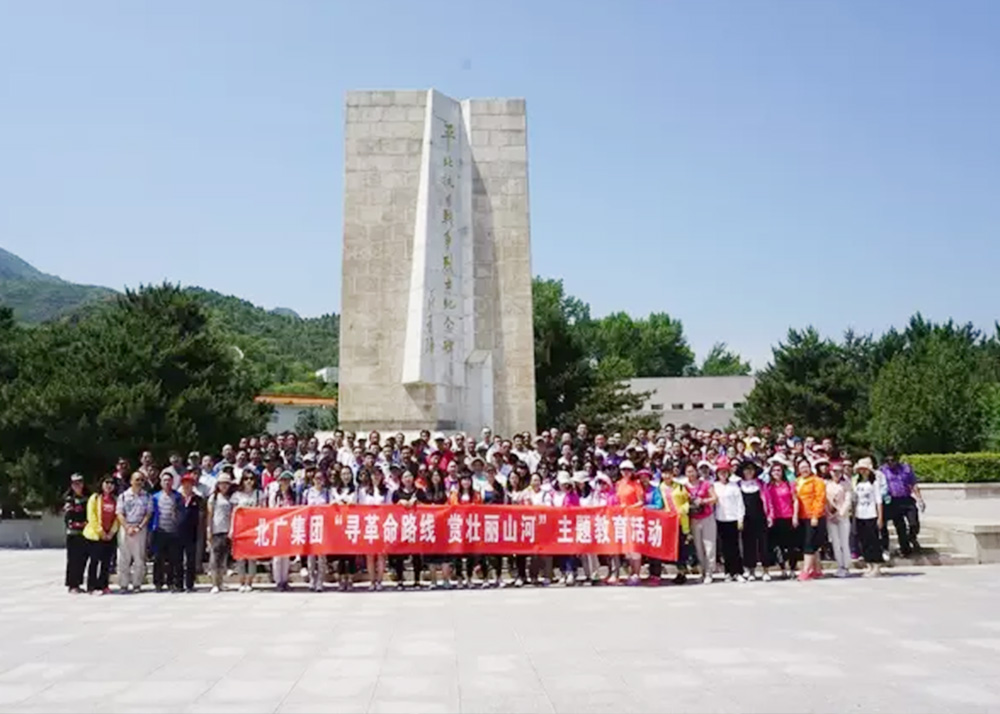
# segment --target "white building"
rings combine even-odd
[[[679,426],[686,423],[701,429],[724,428],[734,419],[736,409],[745,402],[755,383],[754,376],[722,376],[718,377],[663,377],[637,378],[627,381],[632,392],[651,392],[641,410],[641,414],[655,414],[662,425],[669,423]]]
[[[312,408],[330,409],[336,407],[338,401],[334,398],[314,397],[291,395],[260,395],[255,398],[255,402],[268,404],[272,406],[273,410],[268,422],[267,429],[268,433],[277,434],[294,430],[297,421],[301,413]]]
[[[325,383],[330,384],[330,383],[337,384],[339,379],[339,369],[336,367],[328,367],[330,366],[317,370],[315,373],[315,377],[319,380]]]

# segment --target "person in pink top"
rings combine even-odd
[[[772,548],[776,548],[779,554],[782,576],[787,579],[794,573],[798,558],[800,538],[798,532],[798,500],[795,495],[795,485],[787,480],[785,468],[781,462],[773,461],[769,467],[769,480],[764,487],[765,496],[771,507],[772,515],[768,532],[768,543]]]
[[[689,516],[693,541],[704,584],[711,584],[715,567],[715,553],[717,534],[716,520],[714,516],[716,497],[711,481],[700,476],[697,465],[691,460],[684,467],[685,484],[689,497]]]

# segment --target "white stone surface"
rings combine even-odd
[[[808,583],[786,582],[621,588],[382,593],[248,593],[88,597],[67,595],[60,585],[63,554],[53,551],[0,551],[0,712],[258,711],[263,712],[633,712],[690,711],[701,712],[1000,712],[997,600],[1000,593],[1000,566],[911,569],[874,581],[856,578]]]

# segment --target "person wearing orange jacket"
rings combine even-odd
[[[804,525],[804,566],[797,579],[801,581],[822,577],[822,570],[819,563],[819,551],[826,541],[826,482],[813,472],[808,460],[803,458],[797,465],[798,480],[796,486],[800,518]]]

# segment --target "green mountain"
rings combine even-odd
[[[277,308],[270,311],[239,298],[200,288],[191,287],[185,290],[197,296],[207,309],[214,324],[227,341],[240,350],[256,372],[262,384],[289,386],[292,391],[320,392],[322,387],[315,383],[314,372],[324,367],[337,365],[339,356],[339,315],[330,314],[315,318],[302,318],[289,308]],[[17,320],[34,324],[82,315],[91,310],[100,309],[100,302],[118,294],[109,288],[74,284],[44,273],[7,251],[0,249],[0,305],[11,307]]]
[[[74,284],[54,276],[43,273],[10,252],[0,248],[0,303],[12,308],[16,319],[29,323],[37,323],[65,316],[86,305],[108,299],[114,295],[114,291],[104,287]]]

